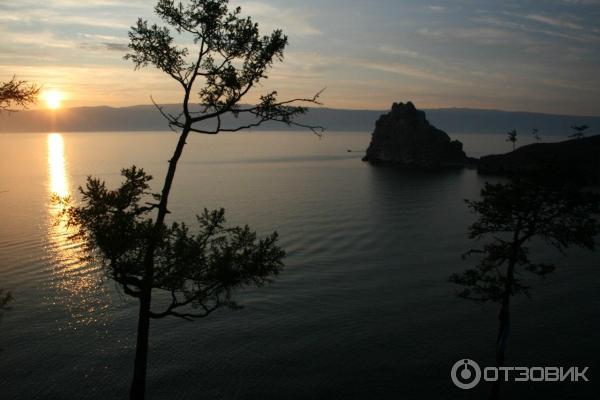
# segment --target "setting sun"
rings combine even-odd
[[[42,96],[46,103],[48,108],[53,109],[57,109],[59,108],[64,97],[62,92],[52,89],[54,90],[49,90],[44,92]]]

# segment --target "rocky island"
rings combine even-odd
[[[429,123],[424,112],[416,108],[412,102],[406,103],[394,103],[390,112],[381,116],[377,121],[370,144],[363,159],[373,164],[391,164],[413,169],[436,169],[452,167],[464,167],[469,160],[464,152],[462,142],[451,140],[448,134]]]

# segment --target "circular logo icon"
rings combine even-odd
[[[480,381],[481,377],[481,370],[479,366],[475,361],[468,359],[462,359],[454,364],[451,370],[451,378],[454,384],[461,389],[465,389],[465,390],[474,388]]]

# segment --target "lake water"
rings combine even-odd
[[[476,198],[485,179],[472,170],[425,173],[373,167],[360,161],[363,154],[346,150],[365,150],[371,137],[367,134],[331,132],[321,139],[308,133],[256,133],[190,137],[177,173],[170,206],[172,218],[189,221],[204,208],[225,207],[231,224],[247,224],[264,234],[276,229],[288,254],[285,269],[273,285],[239,293],[244,310],[219,312],[196,322],[168,319],[151,322],[148,387],[149,399],[409,399],[440,398],[471,399],[487,397],[489,385],[465,392],[453,387],[448,373],[455,361],[468,356],[483,365],[493,365],[497,306],[473,304],[455,297],[457,289],[446,279],[474,263],[460,256],[474,245],[465,236],[472,217],[462,199]],[[177,136],[171,133],[0,134],[0,286],[13,292],[12,310],[4,313],[0,326],[0,399],[126,399],[133,365],[138,302],[121,294],[113,282],[105,281],[97,266],[77,262],[77,244],[67,240],[64,228],[53,223],[56,211],[49,201],[51,193],[74,194],[87,175],[96,175],[114,185],[120,181],[119,169],[136,163],[158,177],[153,186],[158,191]],[[531,249],[536,258],[556,262],[561,267],[545,280],[523,276],[533,287],[532,298],[515,297],[507,364],[519,366],[589,366],[591,383],[513,384],[505,388],[512,398],[595,398],[599,389],[600,345],[598,341],[600,302],[599,254],[572,250],[566,258],[542,247]],[[456,135],[471,156],[510,150],[503,136]]]

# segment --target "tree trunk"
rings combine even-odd
[[[505,292],[498,317],[499,321],[499,325],[498,334],[496,342],[496,367],[504,367],[506,349],[510,331],[510,294]],[[497,381],[493,382],[491,400],[500,400],[500,390],[501,382],[499,376]]]
[[[173,156],[169,161],[169,166],[161,194],[161,199],[158,208],[158,213],[156,221],[154,225],[153,232],[149,240],[144,260],[144,274],[140,298],[140,302],[136,348],[136,353],[134,367],[134,373],[130,393],[130,400],[143,400],[145,397],[145,386],[147,366],[151,301],[151,297],[153,285],[154,267],[154,256],[156,248],[161,236],[165,217],[168,212],[168,199],[175,174],[178,161],[181,156],[184,147],[190,130],[190,125],[188,122],[184,127],[180,136],[175,150]]]
[[[145,290],[146,293],[143,293],[140,298],[140,303],[138,325],[134,371],[130,392],[130,400],[143,400],[145,396],[145,386],[147,366],[148,345],[149,335],[150,314],[151,294],[151,290]]]
[[[513,255],[509,261],[504,291],[501,306],[498,317],[499,319],[499,326],[496,344],[496,367],[504,367],[505,356],[510,330],[510,298],[512,290],[512,284],[514,277],[514,270],[516,262],[516,247],[513,250]],[[498,380],[493,383],[491,397],[492,400],[500,400],[500,390],[501,382],[499,373]]]

